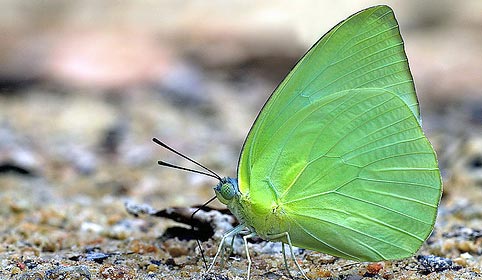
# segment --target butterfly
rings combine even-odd
[[[413,255],[432,232],[442,191],[442,183],[435,152],[422,130],[419,105],[398,25],[393,12],[388,6],[375,6],[356,13],[332,28],[304,55],[268,99],[250,130],[241,151],[236,178],[213,176],[220,180],[214,188],[215,195],[238,218],[239,224],[224,236],[213,263],[223,250],[226,239],[247,230],[244,241],[253,236],[272,241],[286,244],[316,251],[347,259],[359,261],[376,261],[406,258]],[[249,279],[251,262],[248,254],[248,274]],[[304,271],[294,261],[305,278]]]

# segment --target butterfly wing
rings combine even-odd
[[[382,88],[394,92],[401,97],[417,118],[419,118],[419,107],[413,83],[398,26],[391,9],[386,6],[376,6],[357,13],[339,24],[326,34],[307,52],[273,93],[259,114],[247,137],[242,151],[238,168],[238,179],[248,182],[252,167],[256,160],[264,156],[264,149],[269,143],[270,136],[283,127],[288,118],[296,112],[323,97],[346,89],[365,88]]]
[[[239,191],[248,196],[251,204],[269,208],[274,202],[283,208],[283,223],[288,225],[291,238],[295,245],[351,259],[368,260],[391,259],[408,256],[418,249],[432,229],[441,192],[441,180],[433,149],[421,130],[418,103],[397,23],[390,8],[378,6],[357,13],[338,25],[325,35],[299,62],[268,100],[249,133],[242,151],[238,168]]]
[[[357,89],[340,92],[321,99],[313,106],[308,106],[296,113],[285,125],[286,133],[275,134],[271,145],[267,150],[276,155],[270,159],[260,159],[253,168],[253,178],[262,178],[261,183],[275,187],[277,200],[287,222],[293,244],[303,247],[350,259],[374,261],[407,257],[415,253],[432,230],[441,193],[441,180],[434,151],[423,133],[417,120],[403,101],[394,93],[378,89]],[[262,194],[250,188],[250,195],[254,201],[259,201],[258,196],[262,199]]]

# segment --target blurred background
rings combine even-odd
[[[482,42],[482,0],[373,1],[123,1],[27,1],[1,0],[0,29],[0,240],[0,273],[10,275],[20,259],[30,256],[41,258],[82,250],[87,245],[103,246],[109,244],[111,251],[122,251],[119,244],[135,251],[132,237],[151,238],[162,234],[168,223],[157,220],[143,222],[129,217],[122,206],[126,199],[150,204],[159,209],[172,206],[190,206],[203,203],[213,195],[212,186],[218,182],[210,178],[157,166],[156,161],[160,159],[187,167],[193,166],[151,142],[152,136],[158,138],[224,176],[235,176],[239,152],[249,128],[266,99],[295,63],[318,38],[339,22],[355,12],[376,4],[389,4],[394,10],[400,26],[421,106],[424,129],[437,151],[445,185],[441,227],[460,226],[482,229]]]

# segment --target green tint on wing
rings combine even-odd
[[[249,195],[253,205],[266,203],[268,189],[272,189],[290,227],[289,232],[293,245],[327,253],[349,259],[372,261],[407,257],[415,253],[432,230],[441,193],[441,180],[435,154],[429,142],[423,133],[417,119],[404,101],[396,94],[390,91],[378,89],[357,89],[339,92],[323,97],[289,116],[280,129],[270,136],[270,144],[264,148],[264,156],[257,158],[252,167],[249,184]]]
[[[274,156],[266,150],[275,134],[283,133],[285,124],[295,113],[325,97],[344,90],[363,88],[376,88],[389,90],[401,98],[419,121],[419,109],[413,83],[398,26],[391,9],[386,6],[378,6],[359,12],[337,25],[317,42],[298,63],[272,95],[257,118],[245,142],[238,168],[238,176],[241,192],[246,192],[250,185],[251,170],[259,159]]]

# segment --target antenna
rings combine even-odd
[[[152,141],[164,148],[189,161],[195,164],[205,170],[209,172],[209,173],[204,172],[200,171],[175,165],[162,161],[158,161],[159,165],[173,168],[182,170],[196,173],[201,174],[215,178],[221,181],[222,179],[220,176],[210,169],[201,164],[185,155],[177,151],[166,144],[162,142],[158,139],[153,137]]]
[[[197,170],[176,165],[163,161],[159,160],[158,163],[160,166],[164,166],[185,171],[191,172],[204,175],[218,179],[220,182],[223,179],[216,173],[210,169],[194,160],[172,148],[158,139],[153,137],[153,142],[183,158],[193,163],[198,166],[207,171],[207,172]],[[192,231],[195,232],[194,225],[194,218],[195,214],[210,203],[218,197],[214,196],[200,207],[193,212],[190,218],[191,228]],[[201,245],[200,240],[196,238],[197,244],[200,250],[204,265],[206,270],[208,269],[207,262],[205,258],[204,251]]]
[[[159,160],[157,163],[161,166],[164,166],[176,169],[187,171],[191,172],[208,176],[221,180],[221,178],[215,175],[201,171],[196,170],[179,166],[163,161]]]

